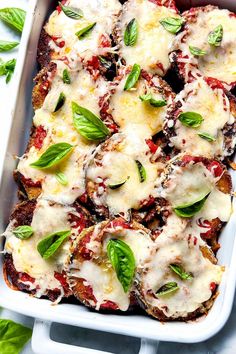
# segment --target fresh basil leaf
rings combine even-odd
[[[12,59],[8,61],[5,63],[6,70],[7,69],[9,71],[15,72],[14,71],[16,63],[16,59]]]
[[[158,297],[168,295],[174,292],[179,289],[179,287],[177,283],[175,282],[169,282],[165,284],[157,290],[156,295],[158,295]]]
[[[117,277],[121,284],[123,288],[125,293],[127,293],[131,286],[133,281],[135,270],[135,260],[134,255],[130,247],[124,242],[120,240],[116,239],[110,239],[107,245],[107,249],[108,257],[116,273]]]
[[[0,40],[0,52],[4,52],[9,51],[19,45],[19,42],[12,42],[8,41]]]
[[[8,71],[6,75],[6,83],[9,83],[13,74],[13,72],[12,71]]]
[[[173,272],[174,272],[183,280],[192,280],[193,278],[192,274],[185,272],[185,271],[181,265],[175,264],[170,264],[169,266]]]
[[[135,162],[137,166],[139,174],[140,179],[140,183],[143,183],[146,179],[146,171],[144,167],[140,161],[136,160],[135,161]]]
[[[21,225],[23,226],[19,226],[12,230],[13,234],[18,238],[23,240],[26,239],[30,238],[33,234],[34,232],[32,227],[27,225]]]
[[[54,110],[54,114],[56,112],[64,105],[66,98],[65,94],[62,92],[61,92],[59,96],[58,100],[56,104],[56,106]]]
[[[109,184],[108,187],[113,190],[120,188],[121,186],[125,184],[130,177],[129,175],[124,181],[114,184]]]
[[[178,33],[181,29],[183,24],[184,24],[184,20],[181,18],[169,17],[167,17],[160,21],[159,21],[162,26],[169,32],[174,34]]]
[[[106,60],[106,59],[101,56],[98,57],[102,65],[107,69],[109,69],[111,67],[111,63]]]
[[[96,22],[95,22],[91,24],[82,29],[75,33],[75,34],[80,40],[83,39],[92,31],[96,24]]]
[[[65,69],[63,71],[63,82],[66,84],[70,84],[71,82],[70,76],[68,71],[69,70]]]
[[[85,108],[80,106],[74,102],[72,102],[73,121],[75,129],[84,137],[89,140],[98,140],[105,139],[110,133],[108,129],[101,119],[94,114],[92,112]]]
[[[208,43],[216,47],[220,46],[223,38],[223,27],[220,23],[214,30],[209,33],[208,38]]]
[[[140,76],[141,70],[140,65],[136,64],[134,64],[130,73],[127,78],[124,88],[125,91],[127,91],[134,87],[138,80]]]
[[[204,132],[200,132],[199,134],[198,132],[198,136],[199,136],[204,139],[210,142],[212,142],[216,141],[216,138],[209,134]]]
[[[195,56],[203,56],[207,53],[206,52],[205,50],[200,50],[202,49],[193,46],[189,46],[190,53]]]
[[[81,18],[82,16],[83,18],[83,14],[82,10],[77,8],[63,5],[60,1],[59,4],[62,10],[67,17],[77,20]]]
[[[24,326],[13,321],[6,319],[0,319],[0,353],[3,354],[20,354],[23,348],[27,342],[28,342],[32,335],[32,331],[31,329]]]
[[[20,32],[22,32],[25,20],[26,14],[27,13],[23,10],[19,8],[15,8],[11,7],[13,8],[6,8],[0,9],[0,19],[12,27]]]
[[[201,114],[194,112],[184,112],[179,115],[178,118],[182,124],[188,127],[196,128],[199,127],[204,120]]]
[[[124,37],[124,42],[126,46],[133,46],[136,44],[138,36],[138,24],[135,18],[133,18],[128,24],[125,30]]]
[[[61,142],[63,143],[59,143],[52,145],[42,154],[38,160],[33,163],[30,164],[31,167],[38,169],[44,169],[52,167],[59,164],[64,158],[68,156],[68,154],[72,151],[73,147],[73,146],[67,143]]]
[[[158,100],[154,99],[151,93],[150,93],[143,95],[139,96],[140,100],[144,102],[147,102],[154,107],[162,107],[167,105],[167,104],[166,100],[162,99],[163,100]]]
[[[16,59],[12,59],[4,63],[1,59],[0,64],[0,76],[6,75],[6,82],[7,84],[10,80],[14,72],[15,67],[16,63]]]
[[[39,242],[37,246],[37,249],[40,254],[42,258],[47,259],[51,257],[58,249],[62,244],[69,236],[71,233],[71,231],[69,230],[64,230],[66,231],[62,231],[56,232],[46,237]]]
[[[181,217],[188,218],[193,216],[201,210],[204,205],[205,202],[209,195],[209,192],[208,194],[199,200],[195,202],[180,206],[174,208],[175,213],[179,216]]]
[[[58,182],[63,185],[66,186],[68,183],[68,179],[65,174],[61,172],[57,172],[55,176]]]

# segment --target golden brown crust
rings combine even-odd
[[[47,33],[44,28],[43,28],[40,35],[38,45],[37,56],[37,60],[41,67],[41,68],[46,67],[48,66],[51,60],[52,55],[52,51],[50,48],[49,43],[51,39],[51,38]]]

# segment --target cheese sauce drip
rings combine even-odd
[[[204,79],[199,78],[193,82],[185,85],[184,90],[177,95],[175,100],[176,102],[180,101],[182,105],[180,108],[181,113],[188,112],[194,112],[200,114],[204,120],[198,128],[185,127],[178,118],[173,126],[176,136],[170,137],[170,142],[178,149],[182,152],[209,157],[223,156],[227,156],[227,146],[225,146],[223,130],[226,124],[232,125],[235,119],[230,110],[230,105],[228,97],[224,93],[222,89],[211,89],[207,84]],[[203,132],[212,136],[215,141],[208,141],[200,137],[198,134]],[[170,119],[167,125],[171,124],[171,116]],[[231,143],[235,145],[235,142]]]
[[[17,170],[27,178],[31,178],[33,182],[42,181],[42,197],[46,199],[66,204],[71,204],[81,195],[85,192],[84,175],[84,163],[87,156],[94,149],[95,144],[82,137],[75,129],[73,123],[73,118],[71,105],[72,101],[88,109],[99,117],[99,104],[98,106],[99,97],[104,95],[106,88],[106,83],[101,78],[95,83],[89,73],[84,70],[80,71],[70,71],[71,80],[71,84],[64,84],[62,80],[63,69],[67,68],[62,62],[57,61],[57,74],[53,79],[51,89],[46,97],[43,105],[40,109],[36,110],[33,122],[36,127],[41,126],[47,131],[47,135],[44,141],[42,148],[39,150],[33,146],[20,160]],[[60,163],[60,165],[46,170],[39,170],[31,167],[30,164],[36,161],[49,146],[62,142],[66,142],[74,146],[74,149],[70,156]],[[53,113],[59,96],[62,91],[66,97],[65,103],[61,109]],[[57,181],[56,174],[59,171],[64,173],[68,180],[68,184],[64,186]]]
[[[135,63],[140,64],[143,69],[163,76],[169,67],[169,60],[168,56],[173,40],[175,36],[163,28],[159,21],[160,21],[167,17],[179,17],[174,10],[161,6],[156,5],[150,1],[142,0],[129,0],[124,6],[118,25],[118,29],[121,33],[119,53],[121,57],[125,59],[127,65],[132,65]],[[123,39],[125,30],[128,24],[134,17],[138,24],[138,36],[137,43],[133,46],[126,46]]]
[[[235,46],[236,36],[236,17],[231,15],[230,11],[216,8],[209,11],[202,11],[197,12],[196,20],[187,23],[187,36],[185,37],[185,31],[177,36],[173,48],[182,50],[183,54],[189,56],[192,64],[197,65],[203,76],[213,77],[223,81],[229,84],[236,81],[236,50]],[[220,46],[216,47],[208,44],[207,38],[210,32],[214,30],[219,25],[223,25],[223,38]],[[206,51],[206,55],[195,58],[189,51],[189,45]],[[194,71],[193,65],[185,67],[190,70]]]

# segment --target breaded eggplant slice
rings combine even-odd
[[[66,280],[65,273],[65,263],[69,254],[69,250],[72,240],[78,236],[83,229],[92,225],[93,220],[88,211],[76,203],[70,206],[65,206],[40,199],[24,202],[17,205],[11,216],[9,225],[3,235],[6,237],[5,248],[4,272],[8,285],[18,290],[24,290],[38,297],[47,296],[50,300],[59,302],[63,297],[67,297],[71,295],[71,291]],[[37,250],[37,246],[40,241],[46,237],[57,232],[66,230],[71,231],[70,236],[63,243],[53,256],[48,259],[44,259]],[[20,239],[14,235],[14,231],[18,226],[32,226],[33,234],[29,239]]]
[[[121,5],[118,0],[83,0],[79,1],[73,0],[68,0],[63,2],[65,6],[74,7],[77,11],[81,11],[81,18],[75,19],[67,16],[59,5],[56,10],[52,13],[43,29],[39,42],[38,57],[39,62],[45,65],[51,60],[55,60],[62,59],[75,68],[82,64],[93,67],[94,71],[98,71],[99,61],[99,56],[108,56],[113,50],[110,36],[114,28],[114,24],[118,15],[121,10]],[[80,31],[84,30],[90,26],[92,27],[86,31],[84,35]]]
[[[150,232],[141,225],[135,222],[129,223],[120,218],[112,220],[107,220],[83,231],[74,242],[71,248],[71,254],[70,263],[68,267],[67,277],[74,296],[87,306],[97,310],[126,311],[134,304],[134,295],[133,280],[135,276],[135,269],[142,265],[142,260],[147,257],[151,251],[154,243],[150,237]],[[127,287],[123,288],[123,283],[118,278],[119,275],[126,277],[124,272],[129,270],[127,263],[124,269],[122,262],[131,262],[130,257],[121,259],[119,254],[114,251],[117,258],[117,266],[120,272],[117,274],[111,262],[107,249],[108,243],[112,240],[118,240],[128,246],[133,254],[135,261],[133,276],[127,279]]]
[[[125,91],[124,88],[129,74],[131,73],[132,66],[120,68],[118,75],[110,85],[110,89],[109,108],[114,121],[119,126],[121,131],[123,131],[132,124],[139,125],[141,131],[146,130],[148,135],[154,135],[163,130],[163,123],[167,110],[167,104],[171,105],[175,96],[170,87],[167,83],[156,75],[148,74],[146,71],[142,70],[139,80],[133,89]]]
[[[89,72],[85,70],[73,71],[61,61],[57,61],[52,72],[43,70],[37,77],[33,95],[33,102],[36,109],[33,121],[34,126],[29,144],[25,153],[19,162],[15,176],[18,181],[23,187],[29,197],[34,197],[40,194],[47,199],[60,203],[71,204],[85,192],[84,173],[84,163],[89,153],[95,148],[99,141],[95,141],[89,140],[83,137],[76,128],[74,124],[72,108],[72,101],[90,111],[100,118],[100,112],[103,108],[104,101],[103,97],[107,91],[106,87],[107,83],[102,77],[95,81]],[[70,155],[54,168],[45,169],[39,170],[29,165],[34,162],[51,146],[60,142],[65,142],[74,146],[73,150]],[[109,116],[104,117],[104,124],[112,131],[116,126]],[[56,109],[57,103],[62,92],[65,98],[64,103],[60,109]],[[69,75],[70,84],[63,81],[63,74],[65,69]],[[58,173],[64,173],[66,182],[62,183],[58,178]],[[47,94],[41,94],[41,87],[48,87]]]
[[[157,185],[159,196],[165,199],[170,205],[172,210],[179,216],[187,219],[189,223],[190,232],[200,239],[201,238],[206,241],[212,248],[216,252],[219,247],[217,241],[219,233],[224,223],[228,221],[231,215],[232,209],[231,201],[232,183],[230,175],[225,166],[216,160],[204,158],[200,156],[180,155],[170,161],[162,175],[159,179]]]
[[[86,190],[94,205],[97,212],[106,217],[117,215],[122,215],[129,220],[131,209],[138,209],[147,207],[154,203],[155,199],[155,192],[154,185],[163,170],[164,164],[158,161],[162,153],[159,146],[154,154],[149,148],[150,140],[139,136],[135,130],[135,126],[130,126],[133,128],[128,135],[121,133],[115,134],[98,147],[89,161],[86,170]]]
[[[141,267],[137,268],[137,296],[140,302],[144,307],[147,313],[161,321],[169,321],[174,320],[185,321],[194,319],[204,314],[212,307],[216,293],[217,287],[220,283],[225,268],[216,264],[216,260],[212,252],[205,242],[195,237],[194,234],[188,234],[187,230],[176,227],[176,223],[173,219],[172,222],[166,225],[162,232],[155,241],[156,251],[152,253],[152,257],[148,257],[146,263]]]
[[[171,45],[175,37],[175,35],[167,31],[159,22],[168,17],[179,17],[174,1],[168,2],[145,0],[128,0],[124,5],[115,30],[114,37],[119,47],[119,55],[123,62],[127,65],[139,64],[146,71],[164,76],[170,66],[169,56],[168,56]],[[125,43],[124,38],[127,26],[134,20],[136,21],[136,30],[134,34],[132,31],[132,36],[137,38],[130,43]]]
[[[176,97],[173,104],[169,106],[164,125],[164,132],[169,141],[169,145],[181,152],[189,154],[205,156],[209,158],[218,158],[223,160],[228,156],[232,155],[235,150],[236,139],[236,101],[234,96],[221,88],[212,86],[210,82],[203,78],[199,78],[191,83],[186,84],[184,88]],[[196,116],[192,117],[192,112]]]
[[[209,78],[220,80],[228,89],[234,87],[236,83],[236,50],[235,46],[236,36],[236,15],[228,10],[219,8],[215,6],[207,5],[209,6],[192,8],[182,14],[186,22],[184,30],[177,35],[173,47],[176,52],[171,55],[171,59],[174,63],[184,81],[189,82],[200,75]],[[218,28],[218,34],[220,30],[218,26],[222,26],[223,30],[223,37],[218,36],[218,42],[208,42],[209,36],[211,37],[214,31]],[[191,47],[204,51],[197,55],[196,51],[192,53],[190,51]]]

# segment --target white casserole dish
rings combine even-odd
[[[221,248],[218,253],[219,263],[227,267],[219,289],[220,293],[207,317],[198,321],[190,323],[180,323],[176,322],[163,324],[149,317],[134,314],[126,315],[110,315],[91,312],[83,306],[71,304],[61,304],[53,307],[49,300],[36,299],[24,293],[11,290],[5,283],[1,271],[0,278],[0,285],[1,291],[0,306],[40,319],[35,322],[33,338],[33,348],[36,353],[50,354],[91,353],[105,353],[99,351],[71,346],[54,342],[50,338],[50,328],[51,322],[56,322],[137,337],[143,338],[140,353],[145,354],[156,353],[158,340],[190,343],[203,341],[217,333],[224,325],[228,318],[231,311],[234,295],[236,280],[236,243],[235,239],[236,221],[236,209],[229,222],[223,231],[220,238]],[[4,230],[8,221],[10,212],[16,200],[17,188],[12,177],[12,172],[16,164],[15,155],[20,156],[23,152],[28,138],[33,114],[31,106],[32,79],[36,71],[36,53],[39,34],[46,17],[50,11],[47,0],[30,0],[28,14],[23,34],[15,78],[15,88],[11,98],[11,103],[8,107],[2,128],[0,143],[0,171],[2,171],[0,195],[0,233]],[[176,2],[194,6],[205,4],[215,4],[236,11],[236,5],[235,1],[217,0],[202,1],[194,0],[190,1],[184,0]],[[236,185],[236,172],[232,172],[234,189]],[[236,205],[234,201],[234,210]]]

